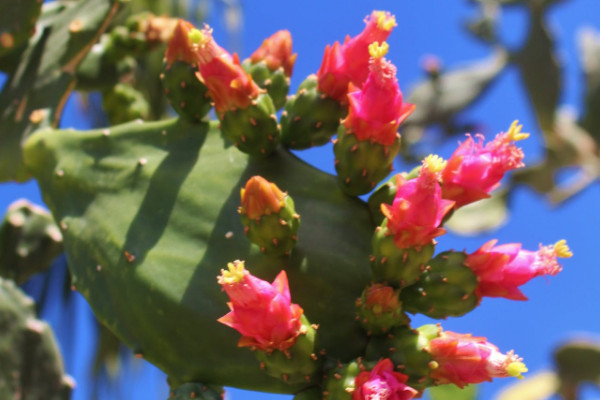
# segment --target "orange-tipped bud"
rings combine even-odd
[[[264,40],[261,46],[250,56],[250,61],[254,64],[264,60],[269,70],[274,71],[281,67],[283,68],[284,72],[287,77],[291,76],[294,64],[298,54],[292,54],[292,40],[290,32],[287,30],[281,30]]]
[[[273,213],[278,213],[284,205],[285,193],[280,190],[275,184],[268,181],[260,176],[254,176],[247,181],[245,188],[241,189],[241,205],[239,212],[246,215],[250,219],[257,219],[265,215],[269,215]]]

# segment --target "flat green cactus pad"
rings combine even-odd
[[[203,124],[194,125],[178,120],[151,123],[133,122],[108,129],[85,132],[45,130],[32,135],[25,145],[25,158],[28,168],[39,181],[45,200],[62,229],[69,264],[76,288],[87,297],[98,318],[138,353],[164,370],[175,384],[194,381],[257,390],[287,393],[297,392],[308,384],[289,385],[266,375],[249,349],[236,347],[239,333],[215,321],[227,313],[226,298],[215,278],[229,261],[245,259],[247,268],[258,277],[271,281],[281,269],[287,270],[293,302],[300,304],[311,323],[319,324],[319,343],[329,356],[344,362],[363,353],[367,338],[355,320],[354,302],[370,280],[369,255],[373,226],[366,203],[342,194],[333,177],[314,169],[283,149],[264,159],[252,159],[232,146],[226,146],[218,130]],[[265,255],[245,238],[239,215],[240,190],[248,178],[258,173],[292,195],[302,220],[297,243],[290,257],[272,257]]]

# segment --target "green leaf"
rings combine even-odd
[[[585,78],[584,108],[580,122],[581,126],[591,134],[597,143],[600,143],[600,115],[597,110],[600,109],[600,34],[589,28],[580,33],[579,38],[579,44],[581,56],[581,61]]]
[[[462,389],[454,385],[450,384],[448,385],[443,385],[432,387],[427,390],[430,400],[475,400],[477,397],[477,385],[470,385],[466,386]]]

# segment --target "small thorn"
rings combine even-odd
[[[245,135],[241,135],[241,141],[245,143],[247,139]]]
[[[273,245],[277,246],[278,245],[278,241],[277,238],[273,238],[272,241]]]
[[[362,177],[366,177],[366,176],[368,172],[366,168],[364,169],[363,169],[361,173]]]
[[[358,150],[358,146],[356,143],[355,145],[351,147],[350,152],[354,152]]]
[[[249,120],[250,124],[254,126],[258,125],[257,124],[256,120],[254,118],[250,117]]]
[[[186,107],[186,105],[185,101],[181,101],[180,104],[180,108],[182,108],[182,109]]]
[[[296,122],[300,121],[301,117],[300,119],[300,116],[295,116],[297,117],[294,117],[293,121]]]
[[[317,361],[318,359],[317,355],[314,353],[313,352],[310,356],[310,357],[313,361]]]
[[[337,380],[341,380],[342,377],[341,376],[339,373],[335,373],[334,376],[335,379]]]
[[[320,129],[321,128],[323,124],[322,121],[318,121],[315,125],[316,130],[317,129]]]
[[[288,225],[286,221],[283,219],[279,219],[279,221],[278,221],[281,226],[286,226]]]
[[[260,364],[260,369],[263,370],[266,368],[265,364],[266,363],[262,362]]]
[[[344,182],[347,184],[350,184],[351,180],[349,177],[347,177]]]
[[[387,261],[387,256],[386,258],[385,256],[381,258],[380,262],[381,264],[385,264]]]

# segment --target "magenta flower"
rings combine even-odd
[[[394,371],[394,366],[390,359],[383,359],[377,363],[371,371],[363,371],[358,374],[355,379],[355,389],[353,393],[353,400],[409,400],[414,398],[419,393],[415,389],[405,384],[408,378],[407,376],[401,373]]]
[[[466,141],[460,144],[448,161],[447,165],[442,174],[443,197],[456,202],[455,208],[489,197],[489,193],[500,185],[500,181],[507,171],[524,166],[522,161],[524,156],[522,150],[514,145],[515,142],[526,138],[530,135],[521,132],[522,125],[518,125],[518,121],[514,121],[507,133],[498,134],[494,140],[484,145],[482,135],[476,135],[476,141],[469,135]]]
[[[220,116],[227,111],[239,108],[246,109],[261,92],[261,90],[241,66],[237,54],[231,55],[217,44],[212,36],[212,31],[207,25],[202,31],[194,29],[188,35],[195,47],[197,56],[200,79],[207,87],[210,95],[214,102],[215,110]]]
[[[387,228],[394,237],[395,244],[399,248],[419,247],[431,244],[434,238],[445,233],[445,229],[441,228],[440,225],[444,217],[454,206],[454,201],[442,199],[441,187],[438,182],[439,172],[443,169],[445,162],[437,156],[428,156],[423,162],[423,166],[418,177],[407,181],[399,174],[397,178],[397,192],[392,205],[382,204],[381,211],[387,219]]]
[[[358,140],[363,141],[367,140],[389,146],[393,144],[396,139],[399,125],[411,114],[416,106],[403,102],[403,97],[396,78],[396,67],[390,62],[383,58],[389,47],[385,41],[380,45],[375,41],[368,47],[371,58],[368,77],[360,89],[356,88],[350,83],[350,92],[347,96],[349,103],[349,114],[343,122],[347,132],[355,135]]]
[[[301,317],[304,311],[299,305],[290,303],[291,301],[286,272],[282,270],[271,284],[252,275],[244,267],[244,261],[235,261],[228,264],[228,270],[222,270],[217,280],[231,300],[228,304],[231,311],[217,321],[237,330],[242,336],[238,343],[238,347],[249,346],[269,352],[275,350],[285,351],[295,343],[298,336],[302,331]]]
[[[395,17],[389,13],[382,11],[373,11],[371,15],[365,19],[366,26],[363,32],[353,38],[347,37],[343,45],[336,41],[332,46],[326,46],[321,67],[317,73],[318,81],[318,90],[330,97],[342,103],[347,101],[346,97],[349,82],[360,88],[365,81],[369,73],[369,61],[370,57],[368,48],[371,43],[376,42],[381,43],[387,40],[392,30],[396,25]]]
[[[469,384],[475,384],[488,381],[495,377],[515,377],[522,378],[522,373],[527,372],[527,368],[520,358],[511,352],[503,355],[495,345],[489,343],[485,337],[474,337],[470,334],[461,334],[443,330],[438,337],[430,341],[428,350],[434,361],[429,365],[434,368],[430,374],[437,384],[455,384],[461,388]]]
[[[491,297],[502,297],[515,300],[528,300],[518,287],[526,283],[535,277],[545,275],[555,275],[563,269],[558,263],[557,259],[573,256],[564,240],[558,241],[555,245],[543,246],[537,251],[521,250],[521,244],[514,243],[496,246],[496,239],[488,242],[475,252],[467,257],[465,263],[477,275],[479,282],[475,293],[480,299],[484,296]]]

